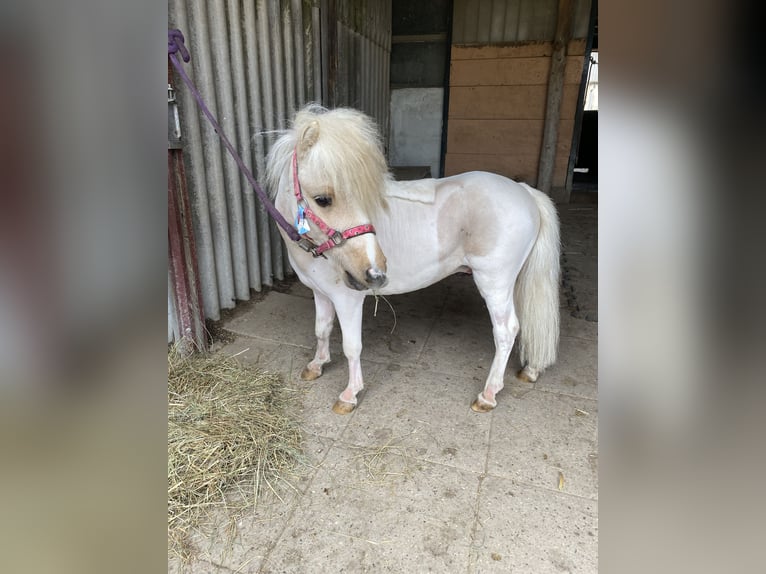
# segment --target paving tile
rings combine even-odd
[[[460,373],[468,379],[484,384],[494,357],[495,350],[491,324],[488,316],[481,319],[465,320],[446,311],[435,323],[419,361],[419,366],[440,372]],[[597,391],[597,347],[593,344],[597,339],[597,324],[573,318],[562,308],[562,335],[559,345],[559,360],[540,377],[539,382],[547,385],[547,389],[576,394],[595,398]],[[516,344],[509,360],[505,378],[506,386],[510,383],[521,366],[518,357],[518,344]]]
[[[448,281],[443,281],[419,290],[404,294],[386,296],[386,300],[391,304],[397,316],[408,316],[420,319],[430,319],[435,317],[439,314],[445,303],[445,298],[449,290]],[[392,311],[387,302],[380,298],[378,302],[378,316],[391,317]],[[375,297],[367,297],[366,304],[369,308],[374,309]]]
[[[334,449],[318,473],[311,487],[311,496],[306,496],[296,510],[284,534],[264,565],[263,573],[348,572],[461,572],[466,571],[478,481],[478,476],[448,467],[405,458],[389,452],[384,455],[386,463],[375,467],[376,450]]]
[[[313,300],[302,297],[272,291],[261,301],[255,303],[250,311],[223,323],[223,328],[235,334],[311,348],[315,346],[314,322],[315,310]]]
[[[400,368],[393,364],[394,370],[383,368],[369,388],[341,439],[345,443],[373,447],[390,443],[406,451],[410,456],[479,473],[484,471],[491,415],[474,413],[469,407],[477,392],[475,385],[467,384],[463,377],[436,373],[414,368]]]
[[[481,573],[496,572],[515,572],[541,574],[566,572],[593,573],[598,572],[598,533],[597,502],[559,493],[554,493],[521,486],[509,480],[489,476],[481,484],[478,506],[478,519],[469,572]]]
[[[314,381],[304,381],[300,379],[300,373],[313,356],[313,352],[303,348],[251,338],[240,337],[235,341],[221,348],[219,352],[232,356],[245,363],[257,364],[262,369],[280,373],[284,376],[286,386],[296,392],[296,415],[303,429],[310,434],[333,438],[338,438],[352,417],[337,416],[330,408],[348,383],[348,371],[345,357],[341,353],[336,355],[332,363],[326,365],[323,375]],[[366,380],[372,380],[381,366],[374,364],[363,366]]]
[[[291,345],[311,350],[310,359],[316,347],[316,338],[314,332],[315,311],[313,301],[303,297],[271,291],[264,300],[254,305],[252,311],[224,323],[224,328],[233,333],[256,339]],[[396,303],[397,315],[393,335],[394,317],[387,305],[383,300],[378,300],[378,309],[376,314],[374,297],[368,297],[365,302],[362,330],[362,340],[363,346],[362,359],[382,362],[395,361],[401,364],[416,364],[432,325],[416,313],[406,311],[407,305],[414,306],[411,302],[406,305]],[[334,361],[345,363],[342,345],[342,332],[337,317],[330,341],[330,351]]]
[[[200,572],[225,572],[236,571],[248,574],[257,572],[261,566],[267,551],[283,528],[286,519],[286,513],[272,518],[263,518],[252,515],[242,520],[237,523],[237,531],[232,541],[228,538],[231,534],[227,526],[221,526],[219,530],[213,531],[208,530],[204,536],[200,535],[194,537],[195,543],[199,549],[199,558],[193,563],[196,568],[199,564],[216,568],[211,570],[204,567],[197,570],[192,570],[193,574]]]
[[[597,278],[598,268],[598,260],[595,254],[588,255],[572,252],[562,257],[562,284],[571,291],[572,300],[576,307],[576,315],[597,320],[598,308]]]
[[[275,545],[299,501],[308,488],[334,441],[328,438],[304,433],[303,448],[305,459],[284,482],[274,483],[263,492],[255,508],[246,510],[233,521],[221,512],[215,513],[203,529],[191,537],[198,551],[197,559],[186,567],[190,574],[201,572],[225,572],[257,573],[261,568],[264,558]],[[179,568],[181,564],[175,561],[174,567]]]
[[[405,459],[393,448],[385,450],[381,454],[378,450],[352,447],[337,448],[330,462],[324,461],[336,442],[330,438],[306,434],[303,445],[308,464],[295,472],[301,473],[291,480],[292,486],[276,485],[276,492],[265,492],[256,509],[247,512],[236,521],[236,530],[233,538],[229,538],[231,525],[224,515],[219,515],[216,526],[206,526],[204,533],[198,533],[192,538],[199,551],[197,559],[185,567],[176,560],[169,560],[169,572],[196,574],[206,572],[225,573],[234,571],[249,574],[261,572],[265,559],[276,545],[297,508],[314,508],[316,500],[330,494],[330,487],[316,485],[334,484],[338,493],[345,485],[346,469],[353,466],[355,473],[348,483],[357,495],[369,487],[373,493],[379,493],[381,488],[390,490],[398,488],[413,497],[412,485],[433,484],[429,477],[412,483],[412,476],[423,471],[424,463],[411,459]],[[448,498],[475,494],[476,485],[469,482],[459,487],[437,467],[431,474],[440,477],[445,489],[441,495]],[[434,538],[425,538],[429,549],[437,554],[440,542]],[[465,558],[468,554],[467,542],[459,541],[463,549],[460,555]],[[292,572],[306,572],[301,561]],[[370,571],[376,571],[374,559]],[[452,530],[446,529],[447,534],[453,534]],[[334,571],[330,569],[314,571]]]
[[[465,321],[453,315],[445,314],[436,321],[418,362],[421,367],[443,373],[452,373],[474,383],[475,394],[482,390],[495,353],[492,329],[488,316],[484,321]]]
[[[576,318],[567,310],[562,309],[560,317],[560,328],[561,336],[566,337],[572,337],[590,340],[591,341],[597,341],[598,337],[598,322],[592,321],[588,321],[582,318]]]
[[[183,563],[177,559],[173,558],[168,560],[168,574],[230,574],[231,571],[225,568],[203,560],[196,560],[189,563]]]
[[[487,472],[492,475],[505,477],[551,490],[558,489],[559,472],[563,474],[563,492],[594,499],[598,497],[598,461],[597,430],[598,408],[596,401],[581,398],[531,390],[521,396],[500,400],[493,417]]]
[[[367,297],[365,304],[362,332],[363,351],[361,356],[364,370],[364,361],[375,361],[385,363],[394,362],[401,365],[416,365],[425,345],[434,320],[429,317],[425,318],[414,313],[403,312],[400,306],[395,307],[397,311],[395,324],[390,310],[384,302],[379,301],[377,317],[374,316],[374,298]]]
[[[240,336],[233,341],[222,346],[216,351],[236,359],[245,364],[255,365],[264,370],[272,372],[278,372],[285,376],[287,382],[298,380],[300,373],[313,356],[315,351],[304,347],[281,343],[261,338]]]
[[[454,318],[462,322],[469,321],[477,321],[490,326],[489,313],[485,303],[471,275],[457,274],[445,279],[443,283],[450,288],[445,301],[443,316]]]
[[[315,471],[298,478],[291,479],[292,487],[282,483],[273,483],[273,490],[265,490],[260,497],[256,507],[244,510],[240,515],[231,517],[222,511],[218,511],[212,514],[201,528],[190,537],[197,551],[197,559],[186,567],[191,574],[199,572],[218,572],[219,567],[245,573],[257,572],[269,549],[273,547],[284,528],[293,510]]]
[[[570,337],[560,337],[559,350],[557,362],[541,374],[536,383],[536,389],[574,395],[596,400],[598,394],[597,377],[597,347],[594,341]]]
[[[347,384],[347,367],[328,372],[312,382],[300,382],[304,390],[299,415],[302,426],[309,432],[326,437],[338,438],[357,415],[358,409],[349,415],[339,415],[332,412],[332,407]],[[370,386],[375,379],[380,366],[372,364],[363,365],[366,389]],[[363,400],[364,395],[360,395]]]
[[[290,287],[289,286],[288,293],[291,295],[297,296],[309,299],[313,299],[313,291],[302,283],[296,278]]]

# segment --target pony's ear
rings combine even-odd
[[[298,144],[298,150],[300,154],[305,154],[309,149],[315,145],[319,137],[320,128],[318,120],[312,120],[303,130],[300,136]]]

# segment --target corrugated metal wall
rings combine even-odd
[[[183,30],[192,59],[186,68],[221,126],[257,179],[263,180],[265,157],[278,129],[282,129],[295,109],[308,101],[320,101],[318,61],[314,58],[315,34],[313,7],[298,0],[219,1],[169,0],[169,26]],[[250,288],[257,290],[284,277],[286,260],[278,233],[234,162],[219,142],[218,137],[197,110],[189,91],[179,87],[178,98],[181,111],[183,147],[193,211],[204,312],[207,318],[219,319],[221,308],[233,308],[236,301],[250,299]]]
[[[266,153],[296,109],[311,101],[332,105],[352,105],[375,117],[386,132],[388,124],[388,63],[390,51],[390,3],[381,1],[325,0],[169,0],[169,28],[181,29],[193,60],[185,66],[210,108],[258,181],[263,181]],[[274,224],[205,119],[199,113],[190,93],[177,81],[185,164],[192,205],[202,296],[205,317],[218,321],[221,309],[233,308],[238,300],[249,300],[251,289],[258,291],[290,272],[283,243]],[[327,86],[330,72],[336,84]],[[321,30],[335,30],[332,35]]]
[[[454,0],[454,21],[452,42],[459,45],[512,43],[531,41],[553,41],[556,29],[558,0]],[[572,38],[587,38],[591,0],[576,0]]]
[[[323,0],[322,7],[328,18],[335,21],[336,31],[336,61],[327,63],[328,74],[325,97],[330,107],[349,106],[365,112],[376,120],[381,130],[384,142],[388,141],[390,99],[389,78],[391,43],[391,2],[384,0]],[[324,53],[333,53],[331,45]]]

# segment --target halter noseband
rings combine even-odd
[[[349,228],[341,232],[332,228],[313,212],[306,202],[302,194],[298,176],[297,153],[294,149],[292,159],[292,168],[294,188],[294,193],[299,205],[299,210],[319,228],[328,238],[325,242],[317,245],[306,234],[308,230],[301,230],[299,225],[298,231],[302,237],[297,243],[301,248],[310,253],[315,257],[323,256],[325,251],[343,244],[348,239],[368,233],[376,233],[372,224],[364,224]]]

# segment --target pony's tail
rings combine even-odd
[[[559,299],[560,255],[559,220],[553,201],[543,192],[525,185],[535,201],[539,210],[541,223],[537,238],[531,252],[521,270],[515,289],[515,297],[520,324],[519,347],[521,362],[528,379],[534,380],[537,374],[556,361],[559,336]]]

